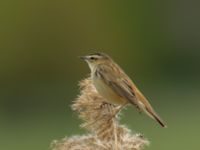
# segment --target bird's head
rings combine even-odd
[[[90,68],[91,69],[92,69],[98,65],[103,63],[107,63],[106,62],[111,60],[109,56],[107,54],[103,53],[94,53],[92,54],[87,55],[83,56],[80,56],[81,59],[87,62]]]

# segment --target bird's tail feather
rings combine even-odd
[[[158,122],[162,127],[166,128],[167,127],[163,120],[159,117],[153,109],[146,108],[146,113],[152,118]]]

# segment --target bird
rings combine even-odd
[[[80,56],[80,58],[87,62],[88,65],[91,71],[91,79],[94,86],[99,94],[103,97],[107,103],[115,105],[120,106],[119,111],[125,106],[128,104],[132,104],[133,105],[141,112],[145,112],[148,116],[156,121],[163,127],[168,127],[155,111],[147,99],[137,87],[134,83],[129,77],[122,69],[108,54],[100,52],[95,52],[97,53],[87,54],[89,55]]]

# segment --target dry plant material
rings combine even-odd
[[[119,108],[109,104],[106,104],[104,98],[100,95],[98,93],[93,85],[91,80],[89,78],[80,82],[80,87],[81,91],[80,95],[74,102],[72,106],[73,110],[78,112],[80,118],[84,121],[81,127],[85,128],[89,131],[88,135],[68,137],[65,138],[60,141],[54,141],[52,145],[52,150],[141,150],[145,146],[149,144],[149,141],[139,134],[132,134],[131,131],[124,126],[119,124],[119,119],[117,116],[113,117],[113,113]]]

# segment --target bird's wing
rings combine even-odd
[[[157,114],[152,107],[148,101],[145,97],[139,90],[136,86],[131,80],[124,72],[119,70],[115,70],[111,67],[105,65],[103,66],[99,66],[96,73],[97,73],[99,77],[101,77],[104,82],[117,94],[122,97],[126,99],[132,104],[136,106],[137,108],[141,109],[148,115],[152,118],[156,120],[162,127],[166,127],[165,123],[162,120]]]
[[[128,80],[126,80],[121,76],[120,76],[117,74],[121,72],[116,72],[116,70],[112,70],[112,68],[104,65],[105,66],[99,66],[97,70],[96,70],[99,76],[101,77],[105,84],[106,84],[118,95],[123,98],[128,100],[131,103],[135,105],[137,104],[136,101],[136,97],[134,91],[133,91],[131,83],[129,83],[129,79],[127,76]]]

